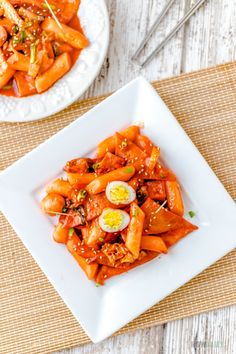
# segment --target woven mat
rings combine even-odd
[[[0,353],[27,353],[50,353],[57,350],[82,344],[88,342],[88,338],[63,302],[45,277],[3,216],[1,216],[0,227]],[[208,162],[233,198],[236,198],[235,182],[236,178],[236,62],[154,83],[154,86]],[[172,320],[214,309],[236,303],[236,251],[233,251],[201,274],[118,332],[122,333],[132,330],[160,324]],[[0,168],[4,169],[46,139],[105,98],[105,96],[75,103],[67,109],[45,120],[30,123],[14,124],[0,123],[0,139],[1,153]]]

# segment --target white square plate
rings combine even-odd
[[[152,87],[142,78],[138,78],[105,100],[90,111],[11,166],[0,175],[0,183],[1,209],[25,245],[91,339],[96,342],[104,339],[178,288],[230,251],[236,246],[235,219],[235,204],[222,185],[176,120]],[[163,162],[175,172],[182,186],[186,212],[193,209],[197,214],[193,222],[198,224],[199,230],[194,232],[174,246],[167,255],[159,257],[127,273],[109,280],[104,287],[96,287],[93,282],[88,281],[79,267],[64,245],[55,244],[51,237],[54,219],[42,213],[39,206],[45,184],[59,175],[65,162],[78,156],[90,155],[99,142],[116,131],[132,124],[136,121],[144,121],[144,134],[149,136],[161,149]]]

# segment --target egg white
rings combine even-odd
[[[121,231],[127,227],[130,221],[130,217],[128,213],[122,210],[119,209],[105,208],[99,218],[99,224],[102,230],[106,232],[110,232],[112,233]],[[105,219],[107,218],[108,220]]]
[[[108,184],[105,191],[107,199],[112,203],[116,205],[121,205],[119,204],[127,205],[134,201],[136,197],[136,193],[134,189],[127,183],[122,181],[114,181]],[[119,187],[120,187],[127,192],[128,196],[128,198],[126,199],[122,199],[122,195],[116,200],[115,201],[112,197],[112,191],[116,190],[118,191],[117,194],[119,194],[119,190],[118,192]]]

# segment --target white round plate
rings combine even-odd
[[[65,108],[81,96],[87,89],[98,75],[105,58],[109,42],[109,20],[105,0],[81,0],[80,8],[78,12],[81,24],[85,34],[90,41],[90,45],[82,51],[77,61],[69,73],[56,83],[54,86],[44,93],[23,98],[7,97],[0,94],[0,121],[19,122],[31,121],[47,117]]]

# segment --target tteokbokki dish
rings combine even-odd
[[[64,167],[68,179],[57,179],[47,186],[46,190],[47,194],[40,203],[44,212],[52,216],[59,215],[58,223],[55,227],[53,236],[55,241],[64,244],[83,270],[89,279],[101,285],[108,279],[150,261],[162,253],[167,253],[168,249],[184,237],[199,228],[183,218],[184,207],[179,184],[174,173],[159,162],[160,150],[148,137],[141,134],[139,127],[134,125],[104,140],[98,145],[95,158],[89,158],[79,157],[67,162]]]
[[[89,43],[82,30],[77,16],[80,0],[4,0],[0,0],[0,94],[10,96],[23,97],[44,92],[68,72],[76,61],[80,53]]]

